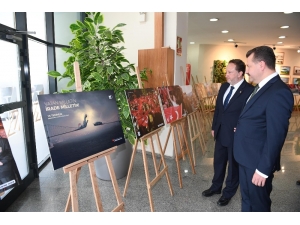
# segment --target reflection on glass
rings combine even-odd
[[[55,35],[55,41],[57,44],[68,45],[69,45],[69,43],[74,37],[74,33],[73,35],[70,29],[70,25],[73,23],[76,23],[77,20],[80,20],[80,13],[78,12],[54,12]]]
[[[8,111],[5,113],[0,114],[4,128],[10,144],[12,152],[22,179],[27,176],[29,171],[28,167],[27,158],[27,153],[26,155],[27,149],[25,143],[25,136],[23,126],[23,118],[22,109],[18,108],[10,111]]]
[[[16,163],[14,159],[8,139],[8,137],[4,128],[1,117],[0,118],[0,196],[3,196],[8,190],[21,184],[21,180],[19,172]]]
[[[29,41],[29,49],[30,69],[31,85],[32,105],[32,109],[34,122],[35,138],[37,153],[38,166],[41,166],[44,161],[50,156],[50,154],[44,130],[43,123],[41,119],[40,107],[38,101],[37,95],[49,94],[49,83],[48,76],[47,71],[48,73],[47,54],[47,49],[46,45],[30,40]]]
[[[23,109],[19,108],[0,114],[0,115],[11,149],[12,153],[22,180],[29,174],[29,171],[27,155],[27,149],[25,139],[25,135],[23,127],[24,121],[22,110]],[[11,189],[5,192],[1,197],[2,199]]]
[[[0,50],[1,48],[0,57],[0,67],[1,71],[0,76],[1,81],[0,84],[0,104],[5,104],[13,102],[20,101],[20,80],[19,51],[18,46],[15,44],[3,41],[0,40]]]

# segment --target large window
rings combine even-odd
[[[78,12],[54,12],[55,35],[55,43],[58,44],[65,45],[69,45],[69,43],[74,37],[75,36],[71,33],[70,26],[71,24],[77,22],[75,21],[80,20],[80,13]]]
[[[50,156],[42,119],[38,102],[38,95],[47,94],[57,91],[57,86],[56,81],[47,74],[49,70],[56,70],[62,73],[64,72],[63,62],[69,57],[61,48],[67,47],[73,36],[69,28],[70,24],[80,20],[81,13],[75,12],[56,13],[46,12],[0,12],[0,88],[0,116],[10,144],[12,153],[17,165],[21,178],[24,181],[18,186],[5,191],[7,193],[0,193],[0,211],[4,211],[24,190],[33,180],[38,174],[39,169]],[[32,30],[36,34],[27,33]]]
[[[46,29],[45,16],[45,12],[28,12],[26,13],[27,21],[27,30],[36,32],[36,34],[31,34],[31,35],[43,40],[46,40]]]
[[[34,126],[36,147],[37,151],[37,157],[38,165],[41,166],[44,161],[48,159],[50,155],[47,141],[46,136],[44,130],[43,122],[41,118],[40,107],[38,101],[38,95],[49,94],[49,81],[47,71],[48,73],[47,52],[47,47],[45,44],[34,41],[29,39],[28,45],[29,51],[29,63],[30,67],[31,87],[32,107]]]
[[[0,76],[0,104],[7,104],[21,101],[21,93],[20,95],[21,85],[20,69],[19,60],[19,50],[17,45],[15,44],[3,41],[0,40],[0,47],[1,51],[0,56],[0,67],[1,71]],[[24,119],[21,107],[16,109],[10,110],[0,114],[7,137],[15,160],[21,177],[22,179],[27,176],[29,170],[27,160],[28,162],[26,151],[27,153],[27,149],[24,140],[24,134],[23,123]]]
[[[0,12],[0,23],[9,27],[15,28],[15,16],[13,12]]]

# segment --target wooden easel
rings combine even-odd
[[[117,147],[116,146],[111,148],[80,160],[63,167],[64,173],[69,173],[70,185],[70,190],[67,202],[65,209],[65,213],[69,210],[71,202],[73,212],[78,212],[79,210],[78,206],[77,183],[81,169],[84,165],[88,164],[92,183],[93,191],[95,199],[98,212],[103,212],[103,208],[102,206],[100,194],[95,171],[94,161],[102,157],[105,157],[109,172],[112,182],[118,205],[111,211],[115,212],[120,211],[124,212],[124,204],[121,197],[118,185],[112,163],[110,156],[110,154],[114,152]],[[78,62],[74,62],[74,67],[75,81],[76,91],[81,92],[82,90],[79,66]]]
[[[200,124],[204,125],[202,126],[204,131],[203,133],[205,141],[206,139],[207,141],[207,129],[211,128],[212,120],[212,118],[211,111],[206,109],[205,104],[205,100],[206,99],[202,98],[201,93],[198,93],[198,91],[196,91],[196,94],[198,98],[198,116],[199,124]],[[197,85],[200,83],[194,83],[194,87],[193,85],[194,90],[196,90],[196,85]],[[199,84],[201,85],[203,85],[203,84]]]
[[[195,85],[196,83],[192,75],[193,86],[193,90],[198,100],[198,108],[195,114],[193,114],[194,118],[194,126],[199,128],[195,128],[194,137],[196,137],[199,130],[200,134],[200,139],[202,151],[203,155],[205,152],[206,146],[205,142],[206,143],[207,134],[206,130],[207,126],[206,122],[208,122],[206,118],[205,117],[204,109],[201,103],[202,103],[195,89]],[[194,160],[195,166],[196,164]]]
[[[136,139],[134,145],[127,176],[124,190],[123,195],[123,197],[125,197],[127,192],[127,190],[129,183],[133,165],[134,158],[137,150],[138,141],[140,141],[142,145],[142,151],[144,167],[146,179],[146,183],[148,194],[150,205],[151,212],[154,212],[154,208],[152,196],[152,192],[151,190],[154,185],[161,179],[163,175],[166,175],[166,177],[170,191],[172,197],[173,195],[173,190],[170,179],[168,171],[168,167],[164,159],[164,153],[163,155],[161,144],[158,133],[163,128],[160,128],[156,130],[151,132],[146,135],[145,135],[139,139]],[[149,140],[150,138],[150,146],[156,175],[154,179],[150,180],[148,165],[146,152],[145,145],[144,141]],[[163,168],[160,172],[157,165],[156,160],[156,156],[153,143],[153,136],[157,137],[156,138],[158,147],[163,165]],[[139,87],[140,88],[142,88],[142,85],[139,73],[139,71],[138,66],[136,69]]]
[[[195,174],[195,170],[193,162],[191,158],[191,156],[186,136],[185,134],[184,125],[186,121],[186,117],[185,117],[170,123],[170,126],[166,141],[163,150],[163,154],[165,154],[166,149],[170,136],[170,135],[172,131],[173,140],[173,144],[175,159],[177,167],[179,183],[180,188],[182,188],[182,178],[180,168],[180,164],[179,160],[181,159],[185,160],[185,155],[187,154],[189,158],[193,174]],[[177,148],[176,138],[175,131],[175,127],[177,131],[177,136],[179,140],[180,149],[180,153],[178,153]],[[169,84],[167,76],[166,75],[166,81],[168,87],[170,85]],[[160,168],[162,161],[161,159],[158,168]],[[180,130],[182,131],[182,135],[180,135]],[[184,74],[182,73],[181,73],[183,78]]]
[[[194,166],[196,166],[196,160],[194,146],[194,141],[199,140],[200,145],[202,152],[203,156],[205,152],[205,142],[200,126],[198,119],[198,110],[187,115],[188,126],[189,128],[190,139],[192,151]]]
[[[202,132],[201,133],[200,125],[198,119],[197,111],[196,111],[187,115],[187,119],[189,131],[189,135],[192,149],[192,153],[193,157],[194,166],[196,166],[196,160],[194,146],[193,142],[198,139],[201,147],[202,153],[203,155],[205,152],[205,143]],[[194,84],[195,82],[193,76],[192,75],[192,80]],[[193,89],[195,88],[191,85]]]
[[[154,185],[161,179],[163,175],[166,175],[166,177],[171,195],[172,197],[173,195],[173,190],[170,179],[168,171],[168,167],[165,161],[158,133],[161,129],[162,128],[159,129],[154,131],[142,137],[138,140],[139,139],[136,139],[130,163],[128,174],[126,180],[123,196],[124,197],[126,196],[127,190],[129,183],[133,165],[134,158],[137,150],[138,141],[141,141],[142,147],[142,151],[144,166],[145,173],[146,179],[146,183],[148,194],[150,204],[150,208],[153,213],[154,209],[154,208],[152,196],[152,192],[151,190]],[[150,144],[153,161],[156,175],[154,179],[150,180],[148,165],[146,151],[144,141],[148,139],[150,139]],[[156,136],[156,139],[158,144],[158,148],[161,156],[161,160],[163,164],[163,168],[160,172],[157,165],[155,156],[155,152],[153,142],[153,136]]]
[[[171,132],[172,133],[173,141],[174,152],[175,158],[178,174],[179,184],[180,188],[182,188],[182,180],[180,164],[180,159],[186,160],[185,159],[185,155],[188,155],[192,170],[192,173],[195,174],[195,170],[191,155],[188,144],[184,128],[184,124],[186,121],[186,117],[184,117],[180,119],[170,123],[170,127],[165,144],[163,150],[163,154],[165,154],[166,149],[170,136]],[[180,153],[178,153],[177,146],[176,137],[176,133],[178,138],[180,147],[179,150]],[[160,159],[160,163],[158,168],[160,168],[162,161]],[[182,136],[180,133],[181,130]],[[176,132],[175,131],[176,128]]]

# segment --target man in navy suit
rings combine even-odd
[[[247,59],[247,71],[250,80],[258,85],[257,92],[251,95],[239,117],[234,137],[234,156],[239,165],[239,171],[240,185],[242,200],[242,211],[262,211],[266,212],[271,211],[271,203],[270,194],[272,190],[272,181],[274,172],[280,170],[280,155],[288,130],[289,123],[294,103],[293,95],[289,88],[280,78],[275,69],[275,56],[272,48],[265,46],[261,46],[248,51],[246,55]]]
[[[236,126],[238,118],[244,106],[246,101],[252,92],[254,87],[244,80],[244,75],[246,67],[245,63],[239,59],[230,60],[226,69],[226,76],[227,82],[221,85],[217,98],[215,111],[212,126],[212,135],[215,139],[214,162],[213,161],[214,173],[211,187],[203,192],[202,195],[206,197],[221,193],[222,188],[225,177],[227,164],[228,162],[228,167],[226,181],[226,186],[223,190],[222,197],[218,200],[217,204],[221,206],[227,205],[232,197],[234,196],[238,188],[239,182],[238,165],[234,159],[233,154],[233,145],[234,129]]]

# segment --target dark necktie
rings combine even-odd
[[[228,104],[230,98],[232,94],[232,92],[234,88],[234,86],[231,86],[231,88],[225,99],[224,103],[224,107],[225,109]]]
[[[249,99],[248,98],[248,102],[256,93],[259,88],[259,87],[260,86],[256,85]]]

